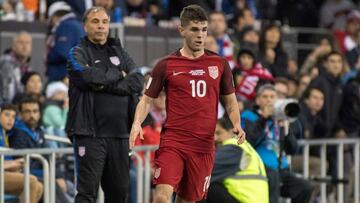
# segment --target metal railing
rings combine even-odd
[[[133,148],[131,153],[129,154],[132,156],[137,160],[137,203],[148,203],[150,199],[151,176],[150,171],[151,173],[151,158],[150,153],[155,150],[158,149],[158,145],[150,145],[146,146],[138,146]],[[141,152],[145,153],[144,154],[144,161],[141,155],[139,153]]]
[[[5,156],[23,156],[25,160],[24,169],[25,181],[24,192],[26,202],[29,202],[29,193],[30,195],[29,180],[30,174],[29,167],[30,159],[36,159],[42,162],[44,169],[44,202],[55,203],[55,176],[56,154],[73,154],[73,148],[63,148],[61,149],[32,149],[10,150],[0,150],[0,203],[4,203],[4,162]],[[337,150],[337,156],[338,160],[337,165],[337,179],[344,179],[344,148],[347,144],[353,147],[354,161],[354,203],[359,203],[360,156],[360,139],[320,139],[318,140],[300,140],[299,143],[303,148],[303,159],[304,157],[303,174],[304,178],[309,178],[309,167],[310,147],[316,146],[320,146],[321,178],[327,178],[326,169],[327,147],[332,146],[336,146]],[[151,195],[151,183],[150,185],[151,177],[151,152],[157,149],[159,146],[152,145],[150,146],[139,146],[134,148],[130,154],[132,156],[137,160],[137,203],[148,203]],[[344,183],[340,182],[337,186],[337,203],[344,203]],[[322,203],[327,202],[326,182],[320,182],[320,199]],[[50,155],[50,165],[48,162],[42,155]]]
[[[30,162],[30,157],[38,160],[43,163],[44,183],[44,202],[55,203],[55,182],[56,178],[55,174],[56,162],[56,154],[73,154],[73,148],[69,148],[55,149],[45,148],[47,149],[36,149],[0,150],[0,203],[4,203],[4,193],[5,189],[4,182],[4,164],[5,156],[23,156],[25,161],[24,162],[24,186],[25,202],[28,203],[30,194],[30,168],[29,170]],[[40,155],[50,155],[50,166],[46,159]]]
[[[304,157],[303,174],[304,178],[309,178],[309,167],[310,147],[315,146],[319,146],[320,150],[321,178],[326,178],[327,152],[327,146],[336,146],[337,153],[337,179],[341,180],[345,178],[344,177],[344,149],[345,145],[351,146],[353,147],[354,165],[354,199],[354,203],[359,203],[359,181],[360,149],[360,139],[319,139],[315,140],[300,140],[299,143],[303,148],[303,159]],[[337,203],[344,203],[344,183],[341,181],[337,185]],[[321,203],[327,203],[326,197],[327,198],[326,182],[322,182],[320,185],[320,197]]]

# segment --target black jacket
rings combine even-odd
[[[303,137],[296,137],[299,139],[313,139],[320,138],[324,135],[327,134],[326,129],[326,127],[319,113],[315,115],[311,114],[310,110],[304,102],[300,102],[300,112],[299,117],[298,117],[301,124],[303,133]]]
[[[127,108],[129,111],[129,115],[131,118],[136,105],[133,101],[137,94],[141,93],[143,86],[143,77],[140,72],[137,71],[135,64],[127,52],[121,47],[120,40],[111,38],[108,38],[107,44],[112,47],[118,57],[120,64],[116,66],[112,66],[105,69],[97,67],[95,59],[96,58],[92,51],[93,44],[85,37],[81,41],[78,46],[72,48],[69,53],[69,61],[68,70],[70,78],[69,97],[69,111],[66,129],[68,136],[78,135],[91,136],[96,136],[95,125],[96,124],[95,113],[94,96],[96,92],[101,92],[118,95],[123,97],[125,96],[130,99],[123,101],[130,101],[113,108]],[[121,71],[125,71],[127,75],[123,78]],[[129,127],[132,120],[129,119]]]
[[[311,81],[308,88],[318,88],[323,92],[325,97],[323,109],[320,113],[321,119],[323,120],[326,127],[327,134],[322,136],[326,137],[330,137],[338,130],[342,128],[338,118],[339,118],[339,114],[342,103],[343,94],[343,90],[341,84],[340,79],[335,77],[329,74],[325,69],[318,77]]]
[[[359,71],[356,79],[354,79],[350,81],[346,84],[344,88],[343,99],[343,104],[340,111],[340,117],[344,130],[351,136],[356,136],[356,135],[360,136],[360,71]]]

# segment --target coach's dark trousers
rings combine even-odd
[[[75,173],[77,193],[75,200],[76,203],[95,203],[96,201],[100,181],[105,195],[105,203],[127,203],[128,199],[129,181],[129,146],[128,139],[114,138],[99,138],[84,136],[74,136],[73,141],[76,165],[76,169]]]

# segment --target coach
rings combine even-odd
[[[86,11],[83,18],[84,28],[87,35],[78,45],[70,50],[69,57],[69,64],[70,86],[69,90],[70,104],[66,130],[73,143],[76,162],[77,194],[74,202],[95,202],[100,181],[105,194],[105,202],[126,203],[128,198],[129,172],[129,150],[128,135],[134,111],[134,105],[136,95],[141,92],[143,85],[143,76],[136,71],[136,65],[121,45],[119,39],[108,38],[110,18],[103,7],[93,7]]]

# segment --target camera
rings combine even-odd
[[[299,114],[300,112],[300,108],[297,100],[293,99],[279,99],[277,100],[276,100],[273,106],[273,118],[276,120],[287,120],[290,122],[294,122]]]

